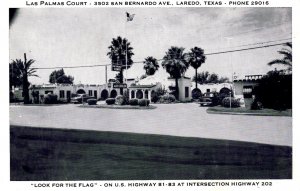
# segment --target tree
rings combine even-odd
[[[283,44],[289,48],[283,48],[282,50],[278,51],[278,53],[283,55],[283,58],[281,59],[276,59],[268,63],[268,65],[273,66],[271,65],[277,64],[281,64],[288,67],[288,70],[291,71],[292,69],[292,43],[288,42],[287,43]]]
[[[50,83],[67,84],[73,84],[74,79],[75,78],[69,75],[67,76],[64,71],[65,70],[61,69],[59,70],[55,70],[51,73],[49,77],[49,81]]]
[[[147,57],[143,63],[144,65],[144,70],[146,71],[146,75],[154,75],[157,70],[158,70],[159,66],[159,65],[156,58],[150,56],[148,57]]]
[[[111,42],[111,45],[108,47],[110,51],[107,54],[111,60],[113,66],[114,65],[118,65],[121,67],[120,74],[120,83],[123,83],[123,71],[124,69],[128,69],[132,66],[133,62],[132,58],[133,54],[134,56],[133,49],[127,39],[119,36],[117,38],[113,38]],[[123,90],[121,87],[120,92],[122,94],[123,94]]]
[[[190,50],[192,51],[188,53],[188,62],[195,70],[195,76],[197,76],[197,70],[204,62],[205,64],[206,56],[204,54],[204,50],[198,47],[195,47]],[[197,84],[197,78],[195,79],[196,81],[196,89],[198,89]]]
[[[15,87],[17,86],[21,86],[23,82],[21,81],[23,81],[21,73],[20,69],[19,71],[20,66],[19,66],[21,63],[21,59],[19,62],[18,58],[16,61],[9,64],[9,78],[10,90],[12,90],[12,87],[15,86]]]
[[[184,49],[185,48],[179,47],[173,47],[173,46],[165,53],[167,54],[163,57],[162,66],[168,72],[170,76],[171,77],[175,79],[175,96],[177,100],[179,96],[178,79],[182,77],[182,76],[188,68],[189,66],[189,64],[186,59],[186,55],[183,53]]]
[[[280,73],[280,71],[271,71],[261,79],[258,85],[254,88],[255,100],[257,102],[261,102],[264,108],[270,108],[279,110],[290,109],[292,108],[292,76],[293,75],[289,74],[288,75]]]
[[[203,72],[202,72],[193,77],[193,81],[197,82],[201,84],[214,83],[224,83],[229,81],[230,80],[226,77],[219,77],[218,74],[213,73],[211,74],[207,71]]]
[[[13,68],[14,66],[18,69],[12,69],[17,71],[18,72],[13,72],[12,71],[11,76],[16,75],[20,75],[17,77],[15,76],[11,78],[19,79],[22,79],[23,92],[24,100],[24,104],[29,104],[29,86],[30,84],[28,80],[28,77],[33,76],[38,77],[35,73],[36,71],[37,70],[31,67],[35,60],[31,59],[27,61],[26,54],[25,52],[24,54],[24,62],[20,59],[12,60],[12,62],[10,64]],[[18,83],[16,80],[14,83]]]

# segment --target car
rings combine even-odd
[[[206,94],[205,92],[201,98],[200,96],[199,102],[200,106],[215,106],[219,104],[219,96],[217,92],[206,92]]]
[[[82,103],[83,101],[83,103],[87,102],[88,98],[89,99],[95,98],[86,94],[77,94],[75,97],[71,98],[71,103]]]

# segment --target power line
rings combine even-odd
[[[237,52],[245,51],[250,50],[265,48],[277,46],[286,44],[288,42],[284,42],[280,43],[273,44],[258,46],[254,47],[246,48],[231,50],[216,52],[209,53],[203,54],[207,56],[208,56],[221,54]],[[70,68],[90,68],[95,67],[108,66],[112,64],[100,64],[98,65],[94,65],[76,66],[69,66],[51,67],[38,67],[32,69],[53,69]],[[132,62],[135,63],[142,63],[145,61],[135,61],[137,62]],[[163,59],[162,57],[161,59],[157,59],[157,61],[162,61]]]

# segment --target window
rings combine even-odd
[[[185,87],[185,98],[188,98],[189,96],[189,87]]]
[[[53,91],[45,91],[45,94],[50,94],[48,93],[53,94]]]
[[[252,98],[253,92],[253,87],[251,86],[244,86],[243,88],[243,92],[244,98]]]
[[[65,91],[64,90],[60,90],[60,94],[59,92],[60,98],[65,98]]]
[[[89,96],[92,96],[93,92],[92,90],[89,90]]]
[[[97,98],[97,90],[94,90],[94,97]]]
[[[209,93],[210,91],[210,89],[207,89],[206,92]]]

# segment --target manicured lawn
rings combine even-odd
[[[292,179],[292,148],[287,146],[275,146],[263,144],[223,140],[156,135],[112,132],[57,129],[15,126],[11,125],[10,132],[11,180],[114,180],[185,179]]]
[[[249,110],[251,109],[241,107],[237,108],[227,108],[219,106],[214,106],[216,107],[211,107],[207,109],[207,112],[210,113],[218,113],[218,114],[222,113],[226,113],[231,114],[229,113],[242,114],[257,115],[264,116],[292,116],[292,110],[290,109],[282,111],[280,111],[272,109],[253,110]]]

